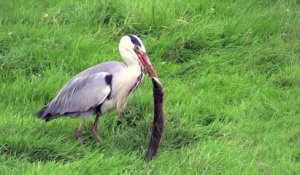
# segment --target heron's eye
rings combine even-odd
[[[136,45],[135,45],[133,50],[137,53],[140,51],[140,47]]]

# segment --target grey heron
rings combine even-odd
[[[84,116],[88,116],[95,115],[96,117],[91,130],[93,135],[98,141],[103,142],[97,131],[98,120],[101,115],[115,109],[120,113],[124,110],[127,104],[128,98],[139,85],[143,79],[145,73],[149,73],[149,75],[155,71],[148,57],[144,46],[140,38],[135,35],[126,35],[121,38],[119,45],[119,51],[122,58],[125,63],[114,61],[105,62],[89,68],[78,74],[65,85],[52,100],[37,113],[38,117],[46,121],[48,121],[62,116],[77,117],[81,118],[79,126],[76,133],[76,138],[82,145],[82,133],[84,122]]]

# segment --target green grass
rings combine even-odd
[[[255,0],[223,1],[197,0],[186,2],[177,0],[163,1],[156,0],[126,1],[77,1],[47,0],[43,1],[7,0],[0,0],[0,170],[1,174],[170,174],[298,174],[300,170],[300,9],[299,0],[288,0],[284,1],[268,0],[261,1]],[[152,162],[146,163],[142,160],[147,148],[153,119],[152,92],[151,83],[147,77],[129,101],[126,115],[121,119],[116,118],[116,111],[101,118],[100,130],[105,142],[100,145],[95,142],[88,131],[91,123],[86,124],[84,136],[86,145],[82,148],[74,138],[74,133],[79,123],[77,119],[62,118],[46,123],[36,118],[34,114],[47,102],[52,98],[69,78],[90,66],[109,60],[120,60],[118,49],[119,38],[129,33],[140,34],[147,49],[150,58],[157,70],[165,89],[165,128],[160,149]]]

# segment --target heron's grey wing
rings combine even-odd
[[[96,65],[85,70],[75,76],[76,77],[84,76],[93,74],[101,72],[105,72],[113,74],[122,70],[127,67],[124,63],[115,61],[109,61],[107,62],[106,62]]]
[[[42,117],[43,118],[49,114],[54,115],[63,115],[67,113],[78,113],[85,112],[92,108],[94,108],[101,103],[110,95],[111,91],[111,86],[112,74],[105,72],[99,72],[101,73],[96,73],[89,75],[76,76],[76,77],[63,87],[63,88],[58,94],[48,105]]]

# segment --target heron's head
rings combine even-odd
[[[151,68],[152,68],[152,65],[148,57],[144,46],[140,38],[135,35],[127,35],[123,37],[122,36],[119,46],[119,50],[121,55],[125,62],[129,65],[140,64],[144,69],[147,73],[149,73]]]

